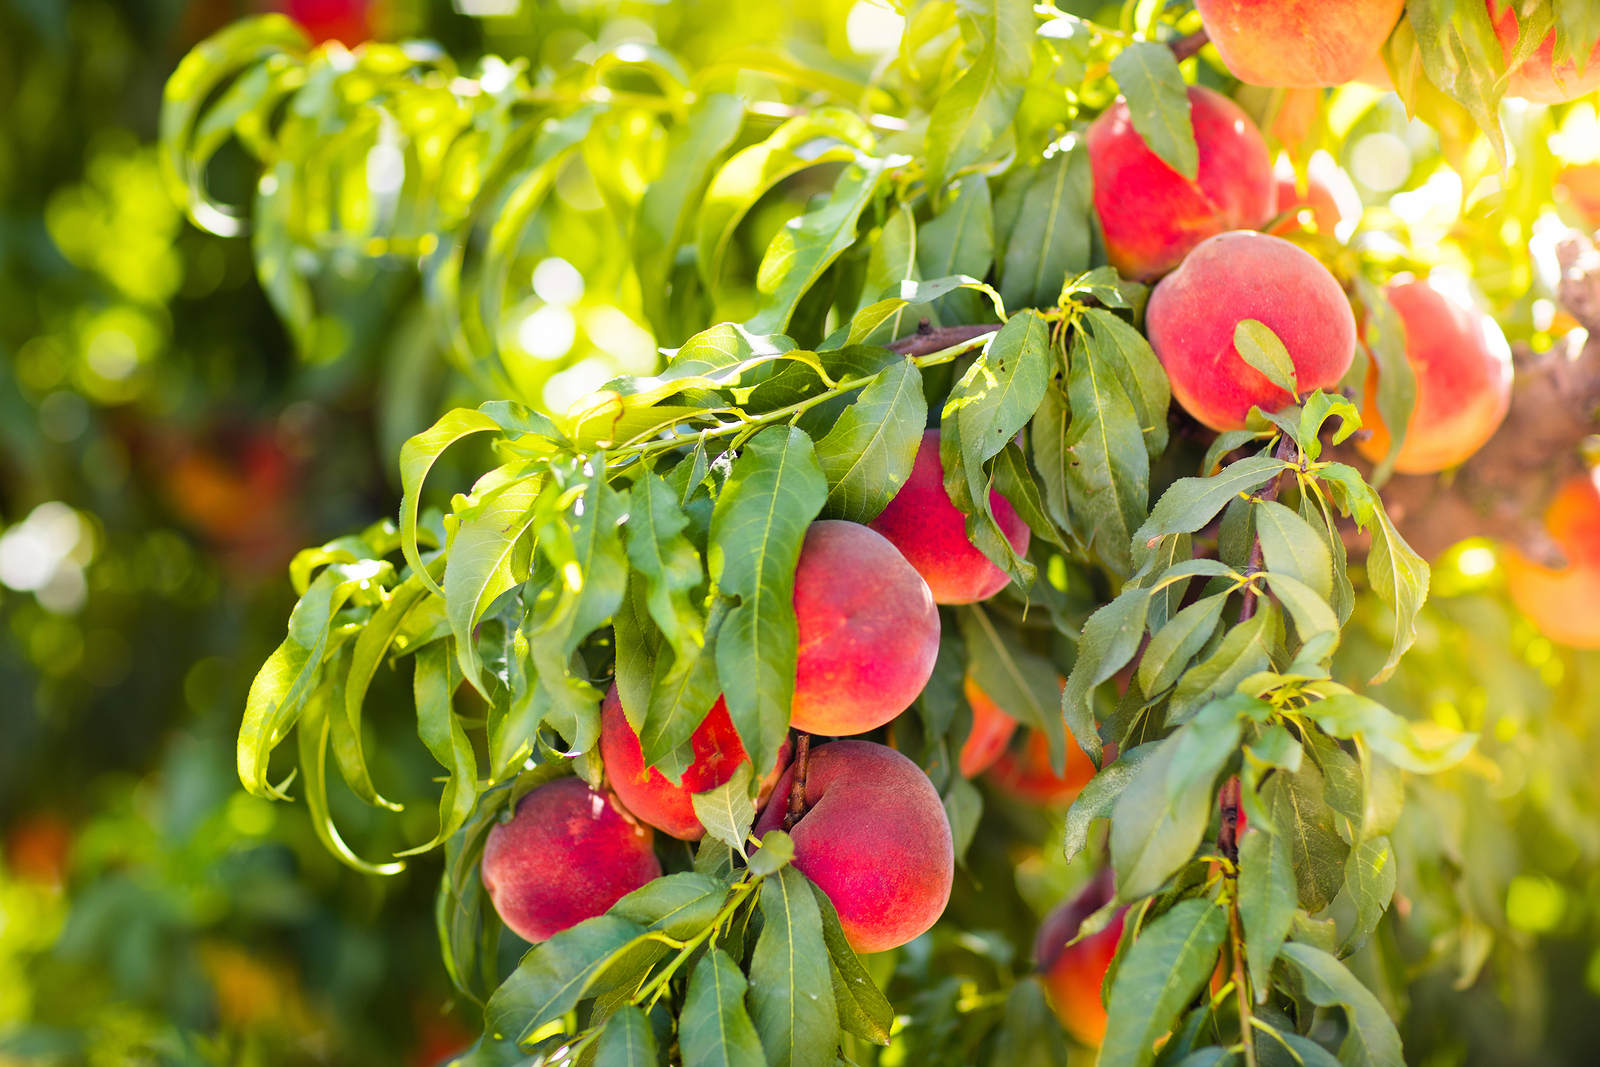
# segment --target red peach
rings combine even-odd
[[[720,697],[690,739],[695,759],[682,775],[681,784],[676,786],[658,769],[645,766],[641,743],[624,712],[617,686],[612,684],[602,705],[602,727],[599,745],[608,783],[627,810],[640,820],[675,837],[688,841],[701,840],[705,831],[696,814],[691,795],[706,792],[725,784],[748,756],[731,721],[724,699]],[[787,741],[775,766],[764,781],[762,799],[770,790],[787,759]]]
[[[1196,7],[1211,43],[1216,47],[1229,70],[1242,81],[1256,85],[1302,87],[1338,86],[1360,76],[1377,54],[1402,14],[1404,0],[1196,0]]]
[[[951,829],[939,795],[923,771],[910,759],[885,745],[845,739],[811,749],[804,789],[805,812],[789,832],[795,843],[794,865],[827,895],[837,911],[846,937],[856,952],[879,952],[905,944],[930,928],[946,908],[953,882],[954,854]],[[771,799],[754,828],[756,838],[783,825],[794,774],[792,765],[781,777]]]
[[[1127,103],[1120,99],[1090,125],[1086,138],[1093,177],[1095,206],[1103,227],[1109,262],[1123,275],[1148,282],[1174,269],[1198,243],[1227,230],[1260,228],[1276,213],[1276,191],[1271,159],[1261,134],[1243,110],[1223,95],[1198,86],[1188,90],[1199,162],[1196,180],[1190,181],[1158,157],[1133,127]]]
[[[797,618],[799,643],[796,685],[791,714],[792,726],[806,732],[837,736],[863,733],[887,722],[913,702],[931,675],[939,647],[939,613],[926,583],[889,540],[866,526],[837,519],[813,522],[807,531],[796,569],[793,602]]]
[[[1385,292],[1405,327],[1407,359],[1416,375],[1416,401],[1395,469],[1406,474],[1432,473],[1460,464],[1485,444],[1502,423],[1509,407],[1512,378],[1511,352],[1497,322],[1466,299],[1418,279],[1390,285]],[[1367,375],[1362,413],[1363,425],[1372,430],[1371,436],[1356,447],[1370,462],[1380,462],[1390,449],[1391,439],[1376,406],[1378,378],[1375,361]]]
[[[1509,546],[1502,555],[1512,602],[1550,639],[1575,648],[1600,648],[1600,551],[1600,470],[1568,480],[1560,489],[1545,515],[1546,528],[1568,559],[1567,567],[1553,570],[1533,562]]]
[[[1004,711],[967,675],[964,680],[964,692],[972,712],[972,726],[959,754],[958,766],[961,774],[970,779],[990,768],[1005,750],[1018,725],[1017,720]]]
[[[868,525],[891,542],[926,582],[937,604],[964,604],[985,600],[999,592],[1010,578],[967,538],[964,516],[951,501],[944,487],[944,472],[939,455],[940,431],[931,429],[924,432],[910,476],[885,509]],[[1027,553],[1031,533],[1009,502],[997,492],[990,491],[991,510],[1002,532],[1018,556]]]
[[[1308,166],[1306,189],[1303,193],[1299,190],[1293,169],[1286,157],[1281,157],[1276,170],[1278,211],[1281,218],[1268,232],[1274,235],[1286,235],[1314,225],[1318,233],[1342,239],[1341,225],[1346,223],[1353,229],[1361,214],[1361,202],[1351,180],[1325,152],[1317,152]]]
[[[605,913],[617,900],[661,875],[662,870],[652,847],[653,832],[629,816],[612,795],[595,792],[581,779],[570,777],[549,782],[523,797],[511,822],[496,824],[489,832],[482,859],[482,880],[499,915],[506,925],[526,940],[537,943],[584,920]]]
[[[1041,730],[1031,730],[1021,751],[1009,748],[1002,752],[986,777],[1000,791],[1026,803],[1044,807],[1064,807],[1070,804],[1096,772],[1093,764],[1069,734],[1066,743],[1066,767],[1064,776],[1056,776],[1050,763],[1048,739]]]
[[[371,37],[367,0],[286,0],[284,8],[286,14],[305,27],[317,45],[335,38],[351,49]]]
[[[1197,420],[1217,431],[1243,428],[1252,405],[1270,413],[1291,404],[1295,399],[1242,359],[1234,346],[1235,329],[1242,320],[1256,319],[1274,331],[1293,361],[1301,393],[1334,386],[1344,376],[1354,355],[1355,319],[1342,289],[1328,270],[1305,250],[1283,239],[1249,231],[1235,231],[1210,238],[1195,248],[1179,269],[1158,283],[1149,300],[1146,321],[1149,342],[1170,376],[1173,397]]]
[[[1569,58],[1557,65],[1553,59],[1557,33],[1552,28],[1536,51],[1510,72],[1505,95],[1535,103],[1553,104],[1573,100],[1600,86],[1600,44],[1596,44],[1583,73],[1579,75],[1575,59]],[[1518,36],[1518,22],[1513,4],[1485,0],[1506,63],[1511,60]]]
[[[1049,1001],[1065,1029],[1076,1039],[1087,1046],[1098,1046],[1104,1037],[1108,1017],[1102,998],[1102,986],[1122,933],[1127,908],[1120,909],[1103,929],[1070,946],[1066,944],[1076,936],[1084,920],[1112,899],[1113,888],[1109,869],[1104,869],[1074,898],[1058,906],[1041,925],[1034,944],[1035,967],[1043,974]]]
[[[1558,200],[1563,200],[1577,210],[1590,227],[1600,226],[1600,163],[1587,163],[1567,167],[1558,172],[1555,179],[1555,186]]]

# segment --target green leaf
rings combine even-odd
[[[1058,676],[1053,664],[1028,649],[1010,626],[1003,622],[997,625],[981,605],[973,604],[959,610],[959,622],[968,657],[967,675],[998,705],[1024,724],[1044,732],[1049,740],[1052,763],[1061,774],[1065,767],[1065,736],[1059,706]]]
[[[1288,841],[1300,905],[1309,913],[1319,912],[1331,902],[1343,880],[1343,868],[1349,848],[1335,829],[1333,811],[1323,798],[1324,778],[1314,764],[1306,763],[1296,772],[1281,770],[1273,774],[1261,791],[1277,833]]]
[[[1430,576],[1428,565],[1402,538],[1379,503],[1375,508],[1376,526],[1373,530],[1367,565],[1368,584],[1395,616],[1395,628],[1389,654],[1383,667],[1369,682],[1374,685],[1380,684],[1391,676],[1401,657],[1416,639],[1416,622],[1428,592]]]
[[[529,532],[535,518],[534,503],[546,481],[544,475],[532,474],[489,488],[470,509],[460,515],[460,524],[452,537],[444,578],[444,596],[462,672],[466,680],[488,698],[473,632],[488,608],[499,596],[528,578],[528,559],[532,549]]]
[[[823,513],[827,517],[867,524],[878,515],[908,479],[928,419],[920,372],[910,360],[899,360],[882,370],[835,423],[832,430],[815,445],[817,459],[830,490]]]
[[[826,993],[832,986],[829,958],[822,930],[821,916],[809,882],[791,865],[763,881],[759,895],[763,926],[750,966],[750,999],[752,1019],[771,1067],[833,1067],[838,1042],[839,1024],[835,999]]]
[[[609,910],[609,914],[621,917],[651,930],[658,930],[677,940],[686,940],[703,930],[718,913],[727,896],[727,885],[720,879],[702,873],[680,872],[655,879],[618,900]]]
[[[1258,320],[1244,319],[1237,324],[1234,335],[1234,345],[1242,359],[1280,389],[1298,398],[1299,390],[1294,362],[1281,341],[1270,328]]]
[[[1036,20],[1026,0],[980,0],[963,9],[963,36],[969,47],[977,46],[977,53],[960,79],[936,100],[928,121],[926,140],[927,163],[926,182],[928,189],[939,189],[961,169],[977,162],[1011,123],[1023,96],[1024,85],[1032,65],[1032,38]]]
[[[645,933],[642,927],[619,916],[603,915],[584,921],[531,948],[517,968],[493,994],[485,1008],[485,1029],[497,1040],[512,1039],[520,1043],[548,1023],[560,1018],[576,1005],[599,974],[620,951]]]
[[[331,677],[319,685],[305,702],[297,728],[297,743],[300,772],[303,776],[303,791],[313,829],[325,847],[346,865],[365,874],[390,875],[398,873],[406,867],[403,862],[372,864],[357,857],[343,841],[333,824],[326,790],[326,752],[330,729],[329,714],[336,685]],[[343,665],[347,667],[348,659],[346,655]]]
[[[788,222],[770,244],[756,274],[757,313],[745,323],[745,328],[755,334],[783,333],[802,297],[841,253],[855,241],[857,218],[873,197],[879,181],[890,169],[891,161],[860,156],[837,180],[827,203]]]
[[[641,1008],[627,1003],[607,1019],[596,1044],[594,1067],[657,1067],[657,1047],[650,1023]]]
[[[921,318],[928,317],[937,325],[936,316],[924,303],[914,304],[901,300],[896,308],[881,317],[875,326],[868,328],[865,321],[857,322],[870,306],[879,306],[883,295],[891,293],[898,298],[906,283],[914,284],[922,279],[916,254],[917,232],[914,214],[908,205],[901,203],[884,223],[869,253],[866,274],[847,344],[884,344],[910,332]]]
[[[1187,772],[1188,783],[1180,794],[1172,797],[1169,786],[1182,732],[1166,739],[1143,763],[1117,799],[1112,812],[1110,845],[1117,886],[1117,900],[1128,902],[1152,894],[1193,855],[1204,834],[1213,806],[1213,779],[1222,764],[1194,767]]]
[[[1347,1067],[1385,1067],[1403,1062],[1401,1041],[1392,1021],[1375,996],[1333,956],[1305,944],[1292,942],[1283,945],[1282,954],[1298,969],[1306,996],[1314,1004],[1327,1007],[1338,1005],[1346,1012],[1348,1028],[1339,1053],[1340,1062]]]
[[[1069,864],[1086,845],[1090,826],[1095,819],[1111,817],[1116,801],[1134,778],[1144,760],[1157,751],[1160,742],[1137,746],[1104,767],[1087,783],[1074,800],[1065,818],[1064,853]]]
[[[1443,745],[1424,746],[1407,721],[1368,697],[1346,692],[1313,702],[1303,709],[1305,714],[1332,736],[1342,738],[1358,738],[1373,751],[1397,766],[1415,773],[1433,774],[1453,766],[1469,753],[1478,738],[1475,733],[1456,733]]]
[[[1498,111],[1505,88],[1503,53],[1485,5],[1454,3],[1450,0],[1407,0],[1407,19],[1414,29],[1424,71],[1433,84],[1465,108],[1488,139],[1502,167],[1508,163],[1507,151]]]
[[[698,654],[704,643],[702,618],[690,602],[690,593],[704,580],[700,557],[683,533],[689,522],[666,480],[646,470],[629,492],[626,528],[628,561],[647,580],[649,613],[679,659],[691,659]]]
[[[1148,694],[1160,694],[1174,683],[1193,657],[1207,644],[1219,623],[1222,610],[1228,599],[1228,592],[1222,592],[1201,599],[1181,610],[1154,635],[1140,661],[1137,675],[1143,691]]]
[[[1145,337],[1118,316],[1105,309],[1089,308],[1084,311],[1084,321],[1088,328],[1090,348],[1119,380],[1137,412],[1147,454],[1153,462],[1166,450],[1168,442],[1168,413],[1171,398],[1169,378]]]
[[[1356,907],[1356,921],[1340,948],[1341,955],[1347,956],[1361,949],[1377,926],[1393,897],[1397,881],[1397,862],[1388,836],[1362,840],[1352,851],[1345,866],[1345,888]]]
[[[1098,1060],[1099,1067],[1144,1067],[1153,1061],[1155,1042],[1170,1031],[1178,1016],[1211,975],[1221,945],[1228,933],[1225,911],[1207,899],[1184,899],[1142,931],[1119,967],[1109,996],[1107,1029]]]
[[[1306,666],[1323,663],[1337,645],[1340,633],[1340,624],[1335,612],[1321,596],[1297,580],[1286,575],[1269,573],[1264,576],[1268,586],[1293,619],[1302,646],[1295,658],[1295,664]]]
[[[750,785],[753,773],[750,762],[740,764],[726,783],[711,790],[690,794],[696,815],[710,836],[730,846],[744,856],[745,852],[744,844],[756,814],[755,807],[750,797]]]
[[[252,682],[237,742],[237,761],[241,782],[249,792],[261,797],[287,799],[266,780],[268,761],[273,748],[282,741],[320,679],[333,616],[352,598],[359,603],[373,603],[384,580],[392,580],[393,567],[379,559],[329,565],[315,578],[290,615],[286,640],[268,659]]]
[[[709,559],[713,581],[722,594],[740,598],[718,632],[715,656],[729,714],[754,765],[771,767],[788,728],[796,674],[798,639],[793,603],[794,574],[806,529],[826,501],[827,485],[808,436],[796,427],[771,427],[753,436],[736,462],[713,515]]]
[[[721,949],[713,947],[697,963],[691,975],[678,1028],[679,1044],[684,1067],[765,1067],[766,1061],[761,1043],[745,1006],[746,978],[736,964]]]
[[[466,823],[477,799],[477,763],[473,747],[453,709],[452,696],[463,680],[448,640],[427,645],[416,653],[414,693],[418,719],[418,735],[431,754],[449,773],[439,802],[440,826],[438,834],[426,844],[400,854],[407,855],[428,851],[446,840]]]
[[[992,462],[991,467],[994,489],[1012,505],[1018,516],[1023,519],[1033,534],[1044,538],[1062,548],[1067,548],[1059,532],[1045,512],[1039,485],[1029,467],[1021,449],[1013,439]]]
[[[1380,486],[1387,481],[1406,439],[1416,399],[1416,374],[1406,353],[1407,340],[1403,321],[1382,290],[1358,273],[1355,277],[1355,296],[1362,306],[1363,342],[1377,364],[1377,412],[1390,436],[1390,446],[1388,452],[1372,473],[1372,484]]]
[[[1232,694],[1239,683],[1271,665],[1271,652],[1277,641],[1279,612],[1271,601],[1260,600],[1254,616],[1228,630],[1214,653],[1184,673],[1179,680],[1169,704],[1168,723],[1179,723],[1212,701]]]
[[[649,694],[647,712],[643,727],[639,732],[642,751],[647,766],[655,766],[690,740],[714,705],[721,691],[716,672],[715,635],[713,630],[707,634],[707,647],[694,653],[688,661],[673,658],[667,651],[657,660]]]
[[[1248,967],[1256,1002],[1265,1004],[1270,988],[1270,971],[1292,924],[1297,904],[1297,890],[1289,840],[1254,826],[1239,844],[1239,915],[1243,927]]]
[[[1149,460],[1136,408],[1092,334],[1080,332],[1072,350],[1067,384],[1072,418],[1064,443],[1069,459],[1065,468],[1067,495],[1073,512],[1081,517],[1090,532],[1090,544],[1109,569],[1125,579],[1133,569],[1129,535],[1145,520],[1149,494]]]
[[[1085,270],[1090,263],[1092,186],[1087,150],[1080,144],[1069,150],[1058,152],[1042,164],[1022,200],[1021,210],[1007,245],[1000,292],[1007,309],[1029,307],[1055,307],[1067,278]]]
[[[945,812],[950,824],[956,861],[963,864],[983,811],[983,796],[966,777],[956,774],[951,779],[942,798]]]
[[[965,276],[980,280],[988,274],[994,255],[994,240],[991,198],[987,179],[980,173],[964,175],[945,192],[937,216],[918,228],[916,250],[921,276],[930,279]],[[977,321],[982,313],[982,302],[977,293],[959,292],[938,298],[934,305],[944,321],[961,322]]]
[[[1191,181],[1197,180],[1199,160],[1186,86],[1176,60],[1167,45],[1146,41],[1131,44],[1111,60],[1110,70],[1128,105],[1131,122],[1148,147],[1171,168]]]
[[[1321,535],[1296,513],[1275,501],[1260,501],[1255,506],[1255,528],[1260,541],[1267,570],[1294,578],[1314,592],[1324,601],[1331,600],[1333,592],[1332,560],[1328,548]]]
[[[669,284],[677,251],[683,245],[716,161],[733,142],[744,123],[744,103],[731,93],[711,93],[701,98],[682,127],[682,136],[670,147],[660,176],[649,185],[640,201],[634,225],[633,260],[639,275],[639,291],[646,316],[658,336],[667,336],[669,330]]]
[[[830,959],[835,997],[841,1024],[846,1031],[878,1045],[888,1045],[895,1017],[894,1008],[880,991],[847,940],[832,902],[820,888],[811,882],[811,889],[821,917],[823,935]]]
[[[1144,633],[1145,620],[1151,597],[1148,590],[1129,585],[1110,603],[1099,608],[1086,622],[1081,633],[1075,664],[1062,692],[1062,706],[1065,720],[1084,752],[1099,766],[1101,743],[1095,725],[1091,702],[1093,691],[1128,663],[1137,651]]]
[[[752,851],[747,868],[754,877],[765,877],[773,874],[794,859],[794,842],[786,832],[781,830],[769,830],[762,836],[759,849]]]
[[[1029,311],[1014,316],[1003,326],[950,393],[941,417],[956,422],[968,490],[972,501],[983,500],[982,464],[1000,452],[1029,421],[1043,398],[1051,373],[1048,328],[1042,319]]]
[[[426,431],[407,440],[401,449],[400,466],[403,493],[400,514],[401,545],[405,560],[416,573],[425,571],[417,544],[417,519],[422,486],[429,471],[439,456],[451,444],[474,433],[501,430],[499,424],[490,416],[479,411],[458,408],[447,413]],[[443,597],[443,590],[428,576],[422,582],[434,593]]]
[[[1135,562],[1141,562],[1163,537],[1180,532],[1193,533],[1209,523],[1226,504],[1240,494],[1252,491],[1292,464],[1269,456],[1254,456],[1232,463],[1217,475],[1209,478],[1183,478],[1173,483],[1158,501],[1145,522],[1133,536],[1132,551]]]
[[[1014,983],[1006,998],[1004,1017],[996,1040],[993,1064],[1008,1067],[1052,1067],[1070,1062],[1065,1034],[1051,1007],[1038,977],[1028,976]]]

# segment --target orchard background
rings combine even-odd
[[[1600,994],[1600,22],[1581,2],[546,4],[530,0],[0,0],[0,1063],[1581,1064],[1593,1062]],[[512,863],[492,900],[478,867],[487,837],[556,826],[540,798],[598,797],[604,843],[547,842]],[[831,806],[802,789],[792,839],[748,837],[762,771],[797,758],[839,793]],[[815,620],[888,616],[875,651],[817,660]],[[901,879],[867,893],[838,887],[897,858]],[[779,781],[756,836],[783,830],[791,778]],[[642,773],[646,759],[698,789],[698,800]],[[941,515],[964,535],[917,556]],[[807,522],[843,540],[831,556],[807,542]],[[693,778],[708,751],[739,769]]]

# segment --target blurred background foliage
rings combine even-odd
[[[516,255],[517,290],[495,321],[502,369],[488,376],[456,359],[422,308],[421,221],[342,215],[347,241],[314,244],[260,220],[256,257],[297,256],[295,278],[259,283],[250,240],[200,231],[171,196],[155,143],[162,87],[186,51],[235,19],[270,7],[245,0],[0,0],[0,762],[0,1064],[434,1064],[471,1041],[474,1012],[452,1002],[432,926],[437,857],[386,880],[340,866],[317,842],[302,805],[271,805],[239,789],[231,748],[248,679],[278,640],[294,597],[283,568],[291,553],[396,513],[398,445],[445,410],[507,391],[556,412],[618,373],[643,373],[698,324],[661,321],[630,263],[617,207],[631,211],[661,166],[669,132],[654,98],[611,112],[607,134],[564,163]],[[1478,756],[1441,779],[1410,786],[1396,920],[1353,963],[1404,1023],[1413,1063],[1590,1064],[1600,1029],[1600,655],[1555,647],[1506,604],[1492,544],[1466,543],[1438,566],[1423,636],[1379,698],[1415,719],[1484,732]],[[604,59],[632,46],[668,80],[701,71],[776,129],[791,105],[849,91],[869,106],[888,84],[907,112],[925,114],[942,72],[917,66],[946,30],[951,4],[923,5],[896,64],[903,19],[869,0],[638,3],[590,0],[285,0],[318,41],[432,39],[439,47],[389,53],[503,88],[519,75],[543,93],[630,92],[643,67],[606,75]],[[1311,98],[1265,92],[1245,102],[1294,162],[1343,172],[1340,239],[1359,226],[1361,253],[1405,270],[1453,272],[1493,306],[1509,337],[1541,351],[1582,338],[1554,301],[1556,236],[1600,224],[1600,128],[1593,97],[1556,108],[1505,103],[1514,168],[1501,175],[1485,141],[1409,121],[1399,97],[1360,82]],[[934,1019],[975,997],[987,974],[1027,967],[1013,949],[1088,870],[1061,863],[1059,819],[994,799],[951,908],[971,933],[902,952],[891,995],[913,1009],[899,1063],[939,1044]],[[384,855],[432,837],[434,797],[404,791],[435,773],[405,714],[367,716],[375,778],[406,814],[385,818],[335,786],[336,818],[358,854]],[[733,235],[723,277],[749,278],[772,236],[830,186],[837,167],[803,169],[763,194]],[[209,186],[223,212],[257,192],[257,165],[236,145],[218,147]],[[1368,602],[1343,666],[1365,678],[1382,659],[1390,623]],[[363,128],[355,201],[382,209],[386,129]],[[1072,121],[1039,73],[1019,120],[1043,128]],[[706,319],[748,317],[755,295],[730,282],[705,297]],[[464,446],[434,470],[437,491],[462,490],[482,459]],[[437,113],[403,113],[412,133],[472,119],[444,92]],[[382,673],[372,703],[409,709],[405,683]],[[1116,25],[1121,8],[1087,1],[1058,7]],[[814,73],[812,83],[772,76],[787,56]],[[1197,79],[1221,84],[1213,56],[1200,55]],[[762,73],[727,56],[763,48]],[[1457,906],[1427,914],[1408,903],[1441,897]]]

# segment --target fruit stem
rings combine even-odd
[[[805,813],[805,798],[810,742],[810,734],[803,732],[798,732],[797,736],[795,761],[793,765],[794,772],[783,826],[786,832],[792,830]]]
[[[1195,55],[1209,42],[1207,31],[1203,28],[1195,32],[1169,42],[1168,46],[1177,61],[1181,62]]]

